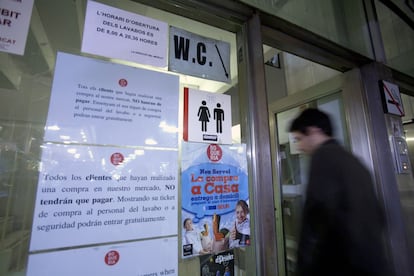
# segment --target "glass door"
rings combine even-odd
[[[340,92],[311,101],[275,114],[277,130],[277,154],[279,157],[279,174],[282,217],[282,222],[284,235],[285,255],[285,262],[287,275],[296,275],[296,260],[300,223],[305,195],[307,180],[309,157],[297,150],[294,143],[290,137],[288,130],[291,122],[303,109],[310,107],[318,108],[329,114],[334,128],[334,136],[341,143],[346,146],[347,142],[344,116],[341,96]]]
[[[267,45],[263,45],[267,94],[269,103],[269,114],[273,164],[274,193],[277,238],[277,244],[279,275],[296,275],[296,261],[298,236],[306,186],[309,157],[304,155],[297,151],[289,137],[288,129],[292,119],[296,117],[302,109],[309,107],[316,107],[322,109],[330,115],[335,129],[335,137],[348,148],[348,143],[342,96],[345,89],[345,74],[327,67]]]

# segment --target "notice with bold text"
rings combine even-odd
[[[18,0],[2,0],[0,3],[0,51],[16,54],[23,55],[25,50],[26,43],[32,12],[34,0],[16,1]]]
[[[58,144],[44,144],[41,168],[36,199],[30,251],[107,242],[122,241],[177,234],[177,160],[178,152],[174,150],[144,150],[104,147],[64,145]]]
[[[136,68],[66,53],[58,53],[56,63],[42,150],[29,249],[28,275],[177,275],[177,254],[178,124],[179,79],[175,75]],[[163,263],[154,262],[160,255]]]
[[[178,108],[179,80],[178,76],[126,66],[60,52],[58,53],[45,132],[45,141],[69,143],[81,143],[109,145],[152,146],[178,148]]]

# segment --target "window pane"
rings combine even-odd
[[[363,1],[357,0],[338,1],[336,0],[288,0],[275,1],[257,0],[242,0],[242,2],[252,5],[268,13],[272,14],[317,34],[368,57],[373,58],[370,41],[363,5]]]
[[[44,128],[47,118],[57,52],[63,52],[91,57],[92,55],[81,53],[81,47],[86,1],[60,0],[61,1],[35,0],[24,56],[0,52],[0,275],[25,275],[32,221],[41,161],[41,149],[43,142]],[[239,104],[237,98],[238,90],[237,86],[238,82],[236,48],[236,34],[170,13],[149,7],[129,0],[111,1],[102,0],[98,2],[127,11],[165,22],[170,26],[174,26],[205,37],[225,42],[230,44],[231,65],[228,83],[179,74],[180,92],[184,86],[210,92],[232,94],[232,137],[234,143],[240,143],[241,135],[239,113]],[[200,272],[199,262],[186,261],[179,264],[180,275],[196,275]],[[114,60],[104,57],[92,56],[96,59],[156,71],[167,72],[168,68],[157,68],[126,61]],[[239,275],[243,273],[251,274],[255,269],[255,257],[238,262],[237,269]],[[240,253],[237,258],[246,254],[254,257],[254,246],[246,249],[239,249]],[[180,125],[179,137],[182,138],[182,126]],[[182,229],[179,222],[179,234]],[[179,197],[178,206],[182,205]]]
[[[400,18],[384,5],[380,2],[376,1],[377,14],[386,57],[386,64],[395,69],[414,77],[414,30]]]

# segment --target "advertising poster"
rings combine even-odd
[[[200,256],[200,276],[234,276],[234,254],[233,250],[228,251],[213,255],[206,255]]]
[[[27,38],[33,6],[34,0],[26,0],[22,1],[14,0],[1,0],[0,13],[0,51],[6,52],[14,54],[23,55],[24,53]]]
[[[177,160],[178,154],[177,150],[140,149],[54,144],[48,143],[43,146],[42,159],[36,198],[30,246],[30,252],[41,250],[120,241],[124,241],[172,235],[177,235],[177,179],[178,169]]]
[[[88,1],[87,6],[81,51],[111,58],[116,58],[153,66],[162,67],[167,67],[168,31],[168,24],[164,22],[159,21],[133,13],[92,1]]]
[[[45,141],[49,141],[65,143],[81,143],[107,145],[148,146],[178,148],[178,116],[179,76],[126,66],[60,52],[57,57],[48,115],[45,131]]]
[[[214,93],[188,88],[184,88],[184,124],[183,137],[184,141],[224,144],[232,144],[232,125],[231,102],[231,95]]]
[[[182,258],[206,254],[216,253],[233,248],[250,245],[250,219],[248,189],[248,180],[246,154],[246,149],[244,144],[230,146],[226,145],[191,143],[183,143],[182,152],[182,171],[181,175],[182,189]]]
[[[52,275],[66,276],[81,275],[87,275],[112,276],[116,275],[129,276],[147,276],[151,275],[164,276],[171,276],[178,275],[177,246],[177,237],[171,237],[169,238],[148,240],[139,242],[123,243],[119,244],[59,251],[44,253],[32,254],[29,256],[27,276]]]

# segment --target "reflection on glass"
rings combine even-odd
[[[47,130],[57,131],[61,129],[60,128],[58,125],[54,125],[46,127]]]
[[[315,107],[320,109],[329,114],[335,131],[334,137],[343,144],[347,146],[346,132],[341,97],[338,93],[318,99],[298,107],[287,110],[276,114],[278,141],[278,148],[280,159],[280,182],[282,186],[282,212],[285,247],[286,268],[288,276],[292,276],[296,275],[296,260],[302,210],[305,199],[308,173],[308,169],[310,157],[301,153],[296,149],[294,141],[288,131],[291,122],[304,108]]]
[[[262,1],[244,0],[242,1],[259,6],[268,13],[273,14],[303,28],[326,38],[345,47],[353,50],[365,56],[373,58],[373,54],[371,50],[370,43],[369,34],[366,30],[366,20],[363,1],[357,0],[338,1],[332,0],[314,0],[312,1],[304,0]]]
[[[296,267],[297,244],[299,235],[299,225],[302,214],[301,212],[304,199],[304,183],[303,179],[306,174],[306,157],[295,150],[294,143],[291,139],[291,137],[287,131],[291,121],[299,114],[301,108],[295,108],[277,114],[278,134],[279,145],[280,163],[281,170],[280,174],[282,189],[282,205],[283,227],[285,239],[285,246],[286,268],[288,275],[295,275]]]
[[[159,125],[159,126],[164,132],[169,133],[176,133],[178,132],[178,128],[177,127],[172,125],[168,125],[165,121],[161,121]]]
[[[395,14],[383,4],[379,1],[375,1],[379,24],[385,52],[387,65],[401,71],[414,77],[414,30],[396,14]]]
[[[145,140],[145,144],[148,145],[157,145],[158,144],[157,141],[151,138],[149,138]]]
[[[75,154],[77,151],[75,148],[70,148],[66,151],[69,153]]]
[[[134,151],[135,155],[144,155],[145,154],[144,150],[138,150],[138,149]]]

